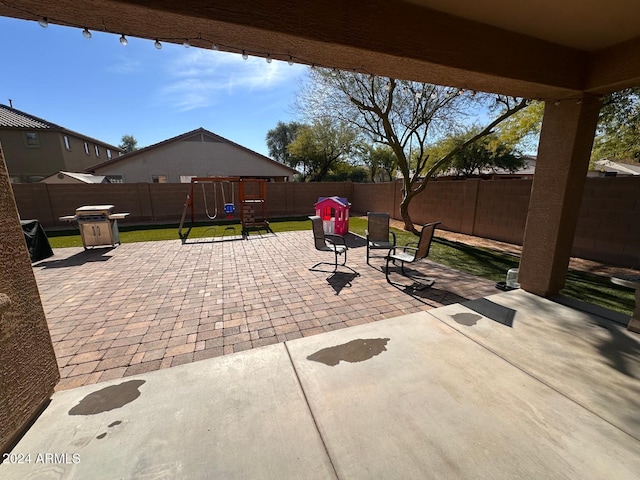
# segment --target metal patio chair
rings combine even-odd
[[[386,264],[385,273],[387,282],[393,284],[389,277],[389,261],[400,262],[402,275],[416,282],[410,287],[417,291],[432,286],[435,280],[430,278],[421,278],[422,282],[418,281],[418,279],[411,276],[405,271],[404,264],[416,262],[427,257],[429,253],[435,229],[441,222],[435,222],[424,225],[421,232],[418,243],[413,242],[401,247],[402,251],[390,254],[386,258]]]
[[[367,228],[365,232],[367,244],[366,247],[366,263],[369,264],[370,254],[370,250],[381,249],[387,250],[387,255],[391,254],[391,252],[395,253],[396,249],[396,236],[394,232],[390,230],[389,226],[390,220],[390,216],[388,213],[368,212],[367,217]]]
[[[343,266],[355,274],[359,275],[357,271],[346,265],[348,248],[343,237],[336,235],[325,234],[324,232],[322,219],[318,216],[310,216],[309,219],[311,220],[314,240],[314,245],[317,250],[325,252],[332,252],[334,255],[334,262],[319,262],[312,266],[309,270],[314,271],[318,271],[330,273],[336,273],[339,266]],[[320,265],[332,265],[334,270],[330,272],[316,268]],[[338,260],[339,255],[343,255],[343,261],[339,265]]]

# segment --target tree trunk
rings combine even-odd
[[[414,195],[408,194],[406,190],[403,190],[403,197],[400,203],[400,211],[401,217],[404,223],[404,230],[411,232],[416,235],[420,235],[420,232],[415,228],[411,219],[408,211],[409,205],[411,200]]]

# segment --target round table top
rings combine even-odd
[[[612,283],[634,289],[640,289],[640,275],[619,275],[611,277]]]

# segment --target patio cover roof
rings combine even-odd
[[[308,63],[472,89],[546,99],[578,97],[579,92],[603,93],[640,84],[640,4],[635,0],[611,0],[607,2],[540,0],[536,2],[513,2],[509,0],[375,0],[351,0],[346,9],[343,0],[320,0],[313,2],[286,0],[262,0],[258,2],[242,0],[188,0],[181,2],[162,0],[99,1],[95,0],[3,0],[0,4],[0,15],[34,20],[45,17],[52,23],[178,43],[188,38],[192,45],[210,49],[214,42],[223,50]]]

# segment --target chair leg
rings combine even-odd
[[[389,266],[390,256],[387,256],[386,258],[385,273],[386,281],[390,284],[392,284],[389,277]]]
[[[369,261],[370,255],[369,246],[367,241],[366,252],[366,261],[367,265],[370,265]]]

